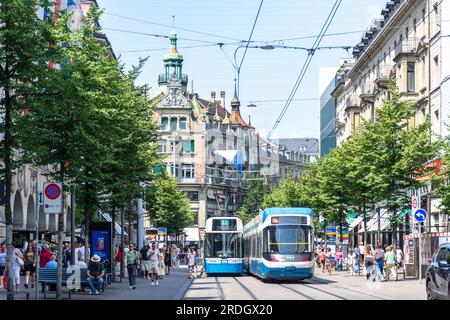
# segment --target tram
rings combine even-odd
[[[244,226],[243,234],[244,256],[244,270],[263,279],[297,279],[301,280],[312,277],[314,272],[314,252],[312,210],[308,208],[268,208],[264,210],[250,222]]]
[[[241,219],[236,217],[213,217],[206,220],[204,247],[204,262],[205,272],[208,274],[239,274],[243,272],[242,237],[243,224]]]

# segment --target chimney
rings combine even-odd
[[[226,105],[225,102],[225,91],[221,91],[220,93],[221,101],[221,105],[224,109]]]
[[[215,102],[216,97],[216,93],[217,92],[213,91],[211,93],[211,103],[214,104]]]

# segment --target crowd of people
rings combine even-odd
[[[316,265],[323,273],[328,272],[330,275],[333,271],[347,271],[353,276],[362,271],[367,280],[377,281],[389,281],[392,275],[395,282],[397,280],[397,271],[403,267],[404,256],[402,251],[398,246],[390,245],[383,246],[381,243],[378,243],[375,249],[369,243],[365,246],[361,244],[357,247],[348,249],[348,253],[345,257],[342,247],[337,247],[334,252],[331,247],[327,247],[320,245],[316,247],[315,256]]]
[[[34,288],[36,281],[36,262],[40,268],[57,269],[57,247],[50,243],[45,241],[39,242],[34,241],[28,242],[26,239],[21,247],[16,247],[13,243],[12,248],[12,256],[13,266],[11,272],[13,275],[13,285],[16,292],[20,291],[21,275],[25,276],[24,288]],[[8,288],[7,276],[8,272],[6,262],[7,251],[5,242],[0,244],[0,290]],[[85,245],[79,242],[75,249],[75,264],[85,268],[88,267],[84,261]],[[69,242],[64,243],[62,260],[64,269],[73,264],[72,259],[72,248]],[[37,251],[37,260],[36,258]]]
[[[196,251],[191,247],[187,247],[182,250],[175,245],[168,247],[164,245],[160,248],[154,243],[144,245],[139,251],[133,243],[125,247],[122,254],[122,250],[120,246],[116,246],[115,255],[115,271],[117,275],[120,274],[120,265],[122,260],[128,274],[129,286],[130,289],[136,289],[136,277],[140,276],[150,281],[151,286],[159,286],[159,280],[163,280],[165,276],[169,276],[171,268],[178,268],[182,264],[188,265],[188,277],[193,278],[193,272],[197,272],[198,256]]]

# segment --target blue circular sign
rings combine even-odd
[[[416,221],[419,222],[424,222],[426,218],[427,214],[427,212],[426,211],[422,209],[419,209],[415,211],[414,216]]]

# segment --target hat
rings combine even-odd
[[[101,259],[98,255],[94,255],[91,259],[92,262],[100,262],[101,260]]]

